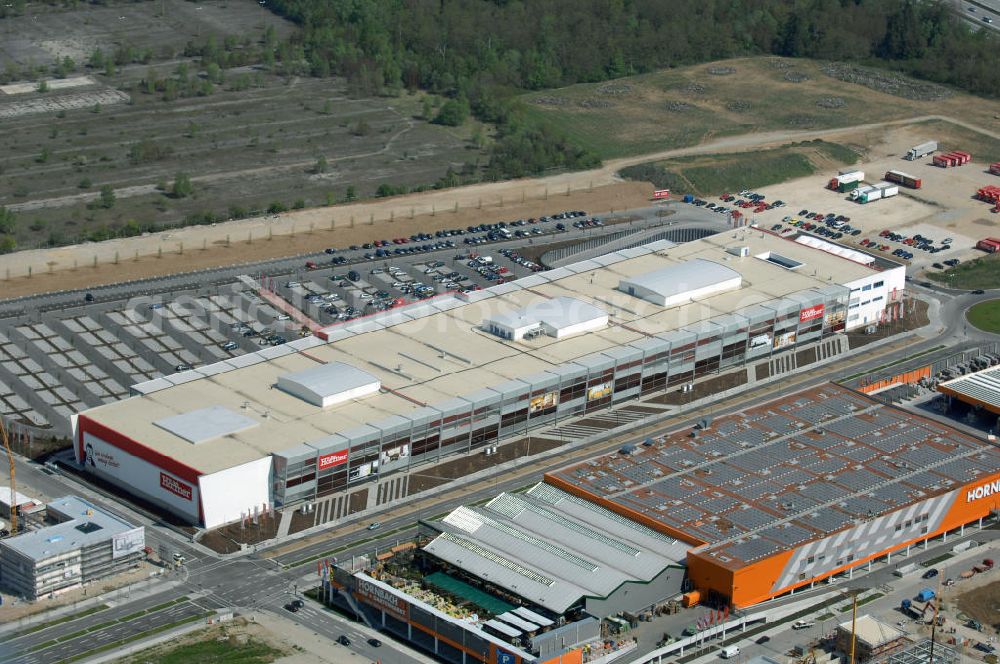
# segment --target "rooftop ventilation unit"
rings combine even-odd
[[[277,383],[278,388],[313,405],[326,408],[348,400],[359,398],[379,391],[381,387],[379,379],[363,370],[341,362],[333,362],[280,376]]]
[[[605,327],[608,323],[608,314],[603,310],[579,299],[568,297],[556,298],[539,300],[524,308],[501,313],[483,320],[481,324],[482,329],[502,338],[515,341],[532,339],[544,334],[559,339]]]

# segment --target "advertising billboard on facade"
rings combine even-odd
[[[372,471],[372,462],[367,462],[351,468],[348,475],[349,480],[353,480],[370,475]]]
[[[144,528],[139,527],[114,536],[112,540],[112,558],[117,559],[140,551],[145,547]]]
[[[831,328],[837,330],[843,328],[846,321],[846,309],[834,312],[828,313],[824,316],[824,327]]]
[[[356,578],[356,592],[361,600],[405,620],[408,616],[409,602],[376,584],[364,579]]]
[[[774,349],[777,349],[791,346],[795,344],[796,338],[796,331],[790,331],[775,336],[774,341]]]
[[[162,471],[160,473],[160,487],[184,499],[190,501],[193,495],[192,487],[186,483]]]
[[[348,451],[347,449],[335,452],[317,456],[317,470],[321,471],[347,462],[348,458]]]
[[[806,322],[814,320],[823,317],[825,307],[823,304],[819,304],[800,310],[799,320],[800,324]]]
[[[535,413],[553,408],[558,405],[558,393],[554,391],[532,398],[529,403],[529,414]]]
[[[158,466],[122,450],[89,433],[84,432],[83,436],[84,452],[82,460],[88,471],[111,481],[128,487],[135,492],[187,515],[194,521],[199,520],[199,501],[198,488],[165,471]]]
[[[605,382],[593,386],[588,389],[587,397],[587,401],[594,401],[608,397],[612,394],[613,386],[613,382]]]

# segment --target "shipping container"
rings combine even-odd
[[[990,174],[1000,175],[1000,162],[995,162],[990,165],[989,170]]]
[[[921,602],[927,602],[935,598],[935,592],[930,588],[924,588],[916,595],[916,599]]]
[[[884,179],[888,181],[903,185],[913,189],[920,189],[922,185],[922,180],[916,177],[897,170],[891,170],[886,172]]]
[[[906,157],[909,160],[915,160],[935,152],[938,148],[937,142],[933,141],[930,141],[913,147],[908,150]]]
[[[1000,186],[993,185],[989,185],[979,189],[977,192],[977,198],[986,202],[992,203],[996,203],[1000,202]]]
[[[970,163],[972,159],[972,157],[970,153],[963,151],[954,151],[953,154],[960,158],[960,165]]]
[[[943,153],[945,154],[936,155],[932,160],[934,165],[945,168],[961,165],[961,157],[954,153]]]

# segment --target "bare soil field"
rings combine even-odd
[[[994,630],[1000,630],[1000,579],[987,584],[976,587],[958,596],[956,601],[960,611],[977,620],[985,626]]]
[[[760,57],[721,61],[599,83],[576,85],[561,89],[528,94],[523,98],[532,117],[544,125],[557,127],[607,159],[671,148],[694,145],[719,137],[768,131],[822,130],[931,114],[957,116],[977,125],[997,129],[1000,104],[886,72],[882,82],[873,84],[869,76],[851,76],[864,71],[850,66],[838,67],[807,60]]]

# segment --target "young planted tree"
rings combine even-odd
[[[110,185],[105,185],[101,187],[98,200],[100,207],[107,209],[111,208],[115,205],[116,199],[113,187]]]
[[[176,175],[172,186],[171,193],[174,198],[184,198],[193,194],[193,186],[190,177],[187,173],[179,172]]]

